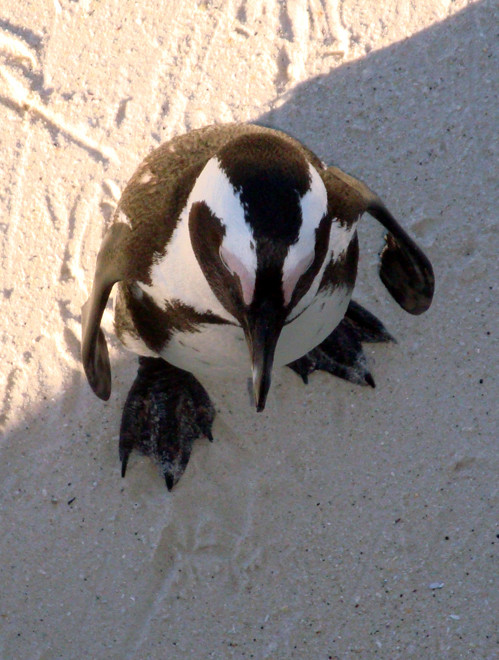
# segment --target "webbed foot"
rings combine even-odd
[[[323,370],[353,383],[375,387],[375,382],[367,366],[367,360],[362,348],[362,342],[370,343],[395,341],[376,317],[356,302],[351,300],[344,318],[331,334],[318,346],[302,357],[287,365],[302,377],[304,383],[308,383],[308,377],[314,370]]]
[[[119,454],[122,465],[122,476],[125,476],[129,456],[134,449],[154,459],[160,466],[169,491],[177,483],[186,468],[191,452],[193,442],[196,438],[204,436],[213,441],[211,431],[215,413],[214,408],[206,391],[193,375],[169,364],[160,358],[140,357],[138,373],[127,398],[123,411],[120,431]]]

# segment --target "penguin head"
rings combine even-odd
[[[244,331],[252,364],[254,393],[257,410],[263,410],[270,384],[274,353],[282,329],[291,311],[314,283],[325,258],[331,220],[328,214],[328,198],[325,186],[318,172],[297,148],[273,136],[249,135],[234,140],[208,161],[195,183],[190,196],[189,228],[192,245],[198,261],[213,291],[228,312],[237,319]]]

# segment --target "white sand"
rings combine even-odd
[[[498,306],[497,67],[494,2],[381,0],[242,0],[145,2],[2,0],[0,12],[0,215],[1,263],[0,484],[1,500],[0,655],[1,659],[288,658],[479,658],[497,658],[498,567],[497,562]],[[365,216],[357,299],[381,317],[400,343],[368,349],[377,389],[355,387],[324,374],[315,374],[306,388],[292,372],[276,374],[265,414],[253,413],[245,392],[214,391],[219,410],[212,443],[198,442],[183,479],[170,496],[150,460],[133,456],[125,481],[120,478],[117,441],[121,409],[135,372],[135,359],[110,338],[114,394],[107,404],[95,398],[85,380],[79,359],[80,309],[88,294],[97,251],[116,196],[147,152],[171,136],[208,123],[254,120],[283,129],[300,138],[324,158],[367,180],[425,249],[436,267],[437,291],[432,309],[421,317],[409,317],[390,298],[375,273],[382,230]]]

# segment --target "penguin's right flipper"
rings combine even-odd
[[[324,371],[355,384],[375,386],[374,380],[368,368],[367,360],[362,347],[362,343],[374,343],[395,341],[382,324],[375,316],[359,304],[352,300],[349,304],[345,317],[335,329],[322,343],[302,357],[287,365],[294,371],[307,383],[308,377],[313,371],[320,370]]]
[[[124,246],[130,235],[130,228],[125,223],[113,223],[105,235],[97,257],[97,263],[92,290],[89,298],[82,308],[82,361],[88,381],[96,395],[102,399],[107,400],[111,392],[111,370],[106,340],[100,327],[102,316],[112,288],[114,284],[124,279],[126,275],[125,253]]]
[[[200,437],[205,437],[212,441],[211,431],[215,413],[214,408],[206,391],[193,375],[169,364],[160,358],[140,357],[138,373],[126,400],[123,412],[120,431],[119,454],[122,465],[122,476],[125,476],[129,456],[134,449],[145,455],[149,456],[159,465],[164,477],[167,488],[171,490],[181,477],[187,465],[194,440]]]

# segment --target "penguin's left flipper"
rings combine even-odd
[[[329,199],[335,212],[359,217],[366,211],[386,228],[385,244],[380,253],[380,261],[379,276],[386,288],[397,303],[406,311],[414,315],[423,314],[430,306],[433,298],[435,286],[435,278],[431,263],[421,249],[396,220],[379,197],[363,183],[335,167],[329,167],[324,175]]]
[[[313,371],[322,370],[353,383],[375,387],[375,383],[367,365],[367,360],[362,348],[362,342],[370,343],[395,341],[382,324],[375,316],[353,300],[350,303],[344,318],[331,334],[318,346],[302,357],[288,365],[293,370],[302,377],[304,383],[308,383],[308,377]]]
[[[140,357],[138,373],[126,400],[123,412],[120,431],[119,454],[122,465],[122,476],[125,476],[129,456],[134,449],[150,457],[160,466],[167,487],[170,491],[181,477],[187,465],[194,440],[203,436],[212,441],[211,431],[215,413],[214,408],[206,391],[193,375],[169,364],[160,358]]]

